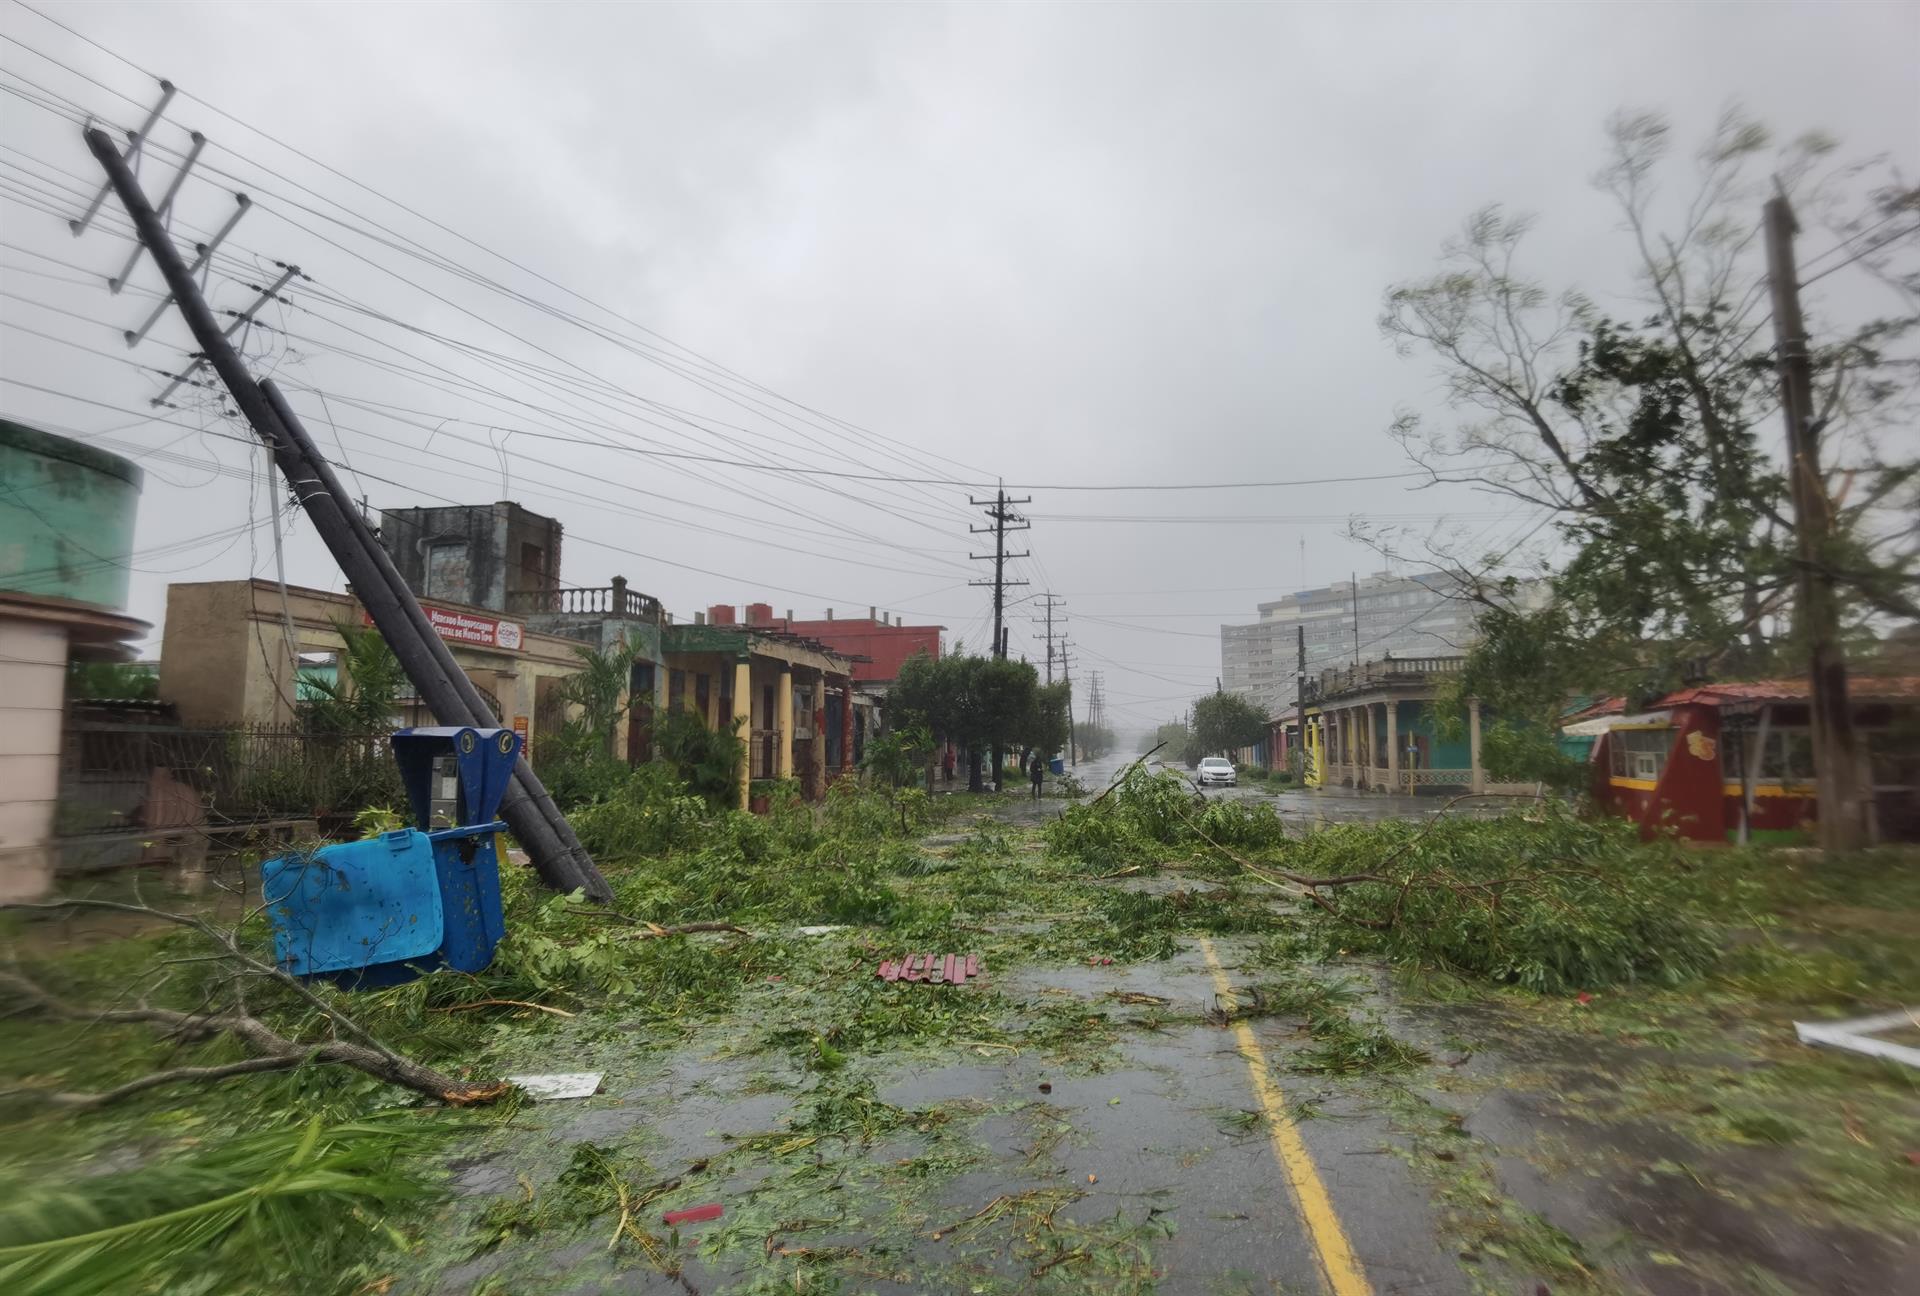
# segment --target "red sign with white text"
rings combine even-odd
[[[422,609],[429,622],[442,639],[447,641],[517,651],[523,646],[523,629],[518,623],[423,605]],[[363,623],[372,624],[372,617],[363,611]]]

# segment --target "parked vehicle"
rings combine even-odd
[[[1203,787],[1212,784],[1227,786],[1237,786],[1237,771],[1230,761],[1221,757],[1209,757],[1201,759],[1196,774],[1196,782]]]

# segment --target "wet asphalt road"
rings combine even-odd
[[[1230,787],[1207,787],[1202,793],[1209,799],[1268,801],[1290,825],[1306,827],[1351,822],[1369,822],[1390,819],[1420,820],[1445,811],[1453,798],[1445,795],[1421,796],[1388,795],[1333,788],[1274,791],[1244,783]],[[1073,773],[1094,795],[1107,786],[1138,757],[1130,754],[1105,756],[1096,761],[1083,762]],[[1467,801],[1454,805],[1448,813],[1457,814],[1488,815],[1501,813],[1512,804],[1505,799]],[[1192,772],[1177,762],[1165,762],[1155,758],[1148,768],[1176,773],[1191,782]]]

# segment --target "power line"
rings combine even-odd
[[[451,227],[444,224],[215,105],[190,91],[181,91],[184,96],[248,131],[392,206],[527,274],[610,317],[661,341],[717,371],[817,417],[825,418],[845,429],[883,440],[891,439],[838,418],[820,413],[803,403],[781,395],[762,385],[744,377],[716,361],[605,306]],[[143,76],[159,81],[157,75],[141,67],[117,52],[21,0],[14,0],[30,12],[108,55]],[[351,210],[338,202],[227,147],[228,152],[309,193],[344,210]],[[376,222],[370,223],[397,238],[402,238],[425,251],[424,245]],[[497,289],[531,302],[524,294],[518,294],[502,285],[492,285]],[[943,455],[934,455],[950,463],[959,463]],[[92,82],[120,96],[102,83]],[[476,277],[476,282],[484,281],[482,277]],[[76,72],[86,80],[92,79]]]
[[[742,409],[757,408],[775,424],[812,442],[816,447],[852,462],[852,458],[844,453],[821,446],[818,440],[809,436],[791,425],[773,417],[768,408],[756,400],[749,399],[745,401],[741,400],[738,393],[730,391],[724,391],[712,385],[707,378],[723,376],[727,379],[745,384],[754,390],[765,393],[794,407],[802,410],[818,418],[828,419],[842,435],[864,442],[869,453],[877,453],[909,463],[909,458],[896,451],[890,450],[883,445],[875,445],[874,442],[886,442],[897,445],[903,444],[840,419],[825,415],[789,398],[783,397],[760,384],[751,382],[723,366],[702,356],[688,348],[629,320],[627,320],[606,308],[598,305],[564,287],[544,278],[534,271],[493,250],[482,245],[452,229],[364,185],[342,172],[306,155],[296,148],[258,130],[249,124],[227,113],[195,95],[187,93],[187,97],[196,101],[212,110],[280,146],[314,163],[384,200],[441,229],[506,262],[551,284],[599,309],[652,336],[659,337],[673,347],[695,358],[708,368],[708,374],[703,376],[690,373],[677,362],[668,360],[654,353],[657,349],[645,344],[640,344],[643,349],[636,351],[630,341],[621,339],[611,331],[600,325],[594,324],[568,312],[562,311],[525,293],[494,281],[474,271],[468,266],[436,252],[420,242],[385,225],[376,220],[354,212],[344,204],[317,191],[308,186],[234,150],[229,147],[222,146],[225,150],[249,165],[258,167],[267,173],[310,194],[321,200],[359,217],[391,237],[381,238],[344,220],[330,212],[320,210],[294,200],[280,197],[280,201],[284,201],[318,218],[328,220],[350,231],[397,252],[419,259],[431,266],[474,284],[502,294],[542,312],[567,321],[585,329],[605,341],[614,343],[652,363],[658,364],[686,380],[692,382],[713,393],[740,405]],[[374,268],[399,279],[410,286],[435,296],[444,303],[483,322],[492,322],[472,313],[423,287],[399,275],[388,267],[381,266],[362,255],[292,220],[283,213],[275,213],[281,219],[306,233],[319,238],[349,255],[353,256]],[[258,188],[256,181],[252,178],[236,176],[209,163],[203,169],[213,174],[221,175],[238,183],[247,185],[252,188]],[[109,91],[137,105],[138,102],[105,84],[67,67],[66,70],[93,84]],[[117,54],[112,55],[144,75],[151,75]],[[81,110],[83,106],[72,100],[65,100],[77,110]],[[17,42],[32,53],[41,53],[22,42]],[[59,98],[64,98],[43,87],[38,87],[48,94]],[[49,18],[49,20],[69,31],[73,30]],[[916,520],[905,514],[894,514],[909,520]],[[522,343],[531,346],[535,345],[522,338],[518,338]],[[950,462],[958,462],[943,456],[935,456]],[[824,431],[831,430],[819,424],[814,425]],[[396,239],[412,246],[404,248]],[[875,503],[875,507],[882,507],[883,511],[893,511]],[[916,461],[924,463],[924,459],[919,459],[916,451]],[[89,38],[80,37],[92,43],[98,45]],[[937,505],[939,501],[930,501]],[[163,145],[155,146],[164,149]],[[104,50],[105,46],[98,46]]]
[[[1852,255],[1817,273],[1800,281],[1800,287],[1804,288],[1837,271],[1905,237],[1920,232],[1920,223],[1902,230],[1898,231],[1882,240],[1861,248]]]

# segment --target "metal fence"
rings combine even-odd
[[[70,838],[156,828],[218,827],[303,819],[338,828],[367,806],[388,806],[404,814],[406,802],[386,730],[375,734],[321,734],[290,727],[238,726],[200,729],[77,718],[68,722],[64,735],[56,834]]]

